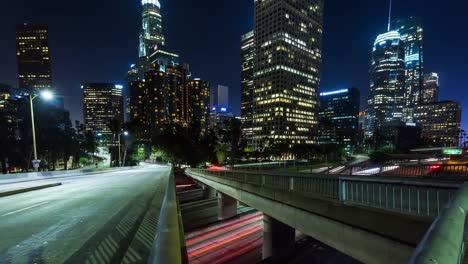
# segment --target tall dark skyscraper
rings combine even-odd
[[[87,84],[82,85],[84,118],[85,129],[94,133],[110,134],[111,132],[109,126],[111,120],[115,119],[123,123],[123,101],[122,86],[109,83],[87,83]]]
[[[400,32],[395,31],[389,31],[389,32],[379,35],[374,43],[372,54],[372,58],[370,72],[370,84],[368,100],[368,114],[369,118],[365,133],[367,137],[373,136],[375,130],[380,128],[385,123],[404,120],[405,98],[405,45],[401,38]]]
[[[243,133],[249,147],[253,146],[252,138],[254,134],[253,131],[253,92],[254,84],[253,77],[254,69],[255,49],[254,42],[255,44],[254,31],[250,31],[242,36],[241,55],[241,115],[243,127]]]
[[[318,96],[320,83],[322,31],[323,27],[323,0],[256,0],[255,5],[255,48],[254,71],[254,89],[253,138],[257,146],[262,142],[294,144],[306,143],[311,144],[316,143],[316,132],[318,121]]]
[[[404,45],[405,55],[405,99],[406,103],[405,110],[405,121],[413,121],[413,107],[421,102],[421,91],[423,87],[424,64],[423,47],[423,30],[421,20],[415,17],[410,17],[405,19],[398,19],[392,22],[391,26],[392,30],[399,32]]]
[[[224,85],[217,85],[210,88],[210,107],[222,107],[227,108],[230,106],[229,101],[229,87]]]
[[[48,89],[52,88],[51,66],[49,50],[48,33],[48,27],[45,25],[36,25],[24,24],[17,27],[16,36],[16,44],[17,56],[18,70],[19,88],[28,88],[37,90],[44,89]]]
[[[425,104],[437,102],[439,97],[439,77],[437,73],[429,73],[424,75],[424,81],[423,88],[421,94],[421,103]]]
[[[140,41],[139,56],[143,57],[151,55],[153,52],[165,44],[165,39],[163,34],[162,23],[162,18],[160,10],[161,6],[159,0],[142,0],[143,11],[142,14],[142,27],[140,35]]]
[[[319,144],[336,144],[344,147],[347,152],[351,153],[357,142],[359,119],[360,97],[360,91],[356,88],[351,88],[347,89],[342,89],[325,92],[320,93],[320,111],[319,116],[320,120],[319,139]]]

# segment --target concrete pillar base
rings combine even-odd
[[[205,184],[204,189],[205,193],[204,194],[207,199],[216,198],[217,196],[217,191],[213,188],[210,187],[206,185]]]
[[[237,215],[237,204],[238,204],[237,200],[225,194],[219,192],[218,195],[218,220],[224,220],[233,217]]]
[[[295,243],[295,229],[278,221],[270,216],[264,215],[263,240],[263,259],[271,257],[276,260],[280,260],[289,256],[292,251],[293,251]]]

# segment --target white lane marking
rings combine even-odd
[[[17,210],[1,215],[1,217],[10,215],[23,211],[36,207],[43,205],[47,203],[50,203],[48,202],[44,202],[42,203],[36,204],[28,207]]]

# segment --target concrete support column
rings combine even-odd
[[[233,217],[237,215],[237,204],[238,204],[237,200],[223,193],[219,192],[218,195],[218,220],[224,220]]]
[[[286,257],[291,253],[294,248],[295,242],[295,229],[278,221],[270,216],[264,215],[263,240],[263,259],[267,258],[272,257],[276,260],[280,260]]]
[[[216,198],[217,194],[217,192],[214,188],[208,187],[210,186],[205,185],[205,197],[209,199],[214,198]]]

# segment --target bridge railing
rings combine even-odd
[[[455,183],[445,183],[426,180],[422,181],[415,179],[401,180],[397,180],[363,177],[350,177],[318,176],[310,175],[304,176],[296,175],[290,176],[278,174],[264,173],[260,172],[256,173],[241,171],[234,171],[230,170],[216,171],[200,169],[191,169],[191,171],[202,175],[212,176],[269,188],[292,192],[296,192],[336,200],[342,203],[376,208],[408,214],[429,217],[436,217],[439,213],[459,189],[460,185]]]
[[[365,168],[354,167],[352,166],[348,167],[340,173],[341,175],[356,176],[392,176],[403,177],[426,178],[443,178],[468,179],[468,164],[419,164],[415,165],[399,164],[387,165],[377,167]]]
[[[465,183],[460,190],[447,205],[442,212],[433,223],[422,240],[417,247],[409,263],[414,264],[439,263],[464,263],[464,253],[466,246],[467,239],[466,222],[466,218],[468,210],[468,183]]]
[[[461,186],[457,184],[410,180],[398,180],[376,179],[349,177],[340,177],[341,191],[340,200],[345,203],[372,207],[404,213],[422,216],[435,217],[451,199]]]

